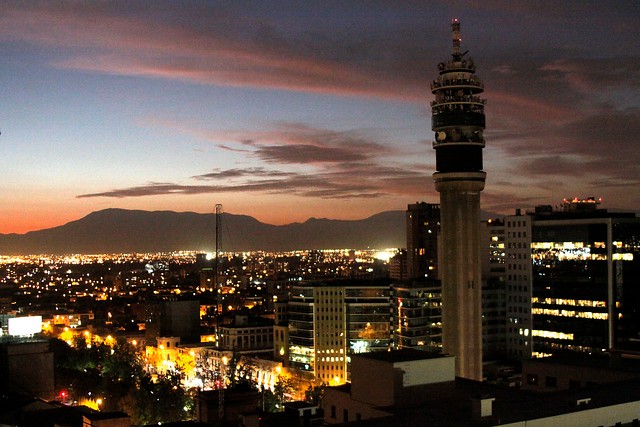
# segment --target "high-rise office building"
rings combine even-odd
[[[390,284],[386,281],[341,280],[337,279],[320,282],[308,282],[293,285],[289,302],[289,358],[291,366],[314,372],[317,379],[332,385],[344,383],[348,380],[349,359],[351,354],[373,351],[387,351],[390,346],[389,322],[390,318]]]
[[[483,334],[482,343],[484,360],[505,358],[506,352],[506,293],[505,272],[506,258],[504,236],[504,221],[498,219],[482,222],[485,226],[481,228],[481,233],[483,244],[482,270],[483,274],[482,301],[482,310]]]
[[[601,353],[608,351],[625,352],[639,352],[640,348],[640,295],[637,284],[640,280],[640,219],[633,213],[611,212],[599,208],[599,201],[594,198],[565,200],[560,210],[549,206],[539,206],[533,211],[522,214],[520,210],[504,218],[506,313],[506,348],[508,356],[519,358],[539,357],[568,352]]]
[[[545,355],[567,350],[592,353],[609,350],[637,352],[640,348],[640,229],[640,220],[632,213],[610,213],[603,209],[597,209],[598,201],[592,198],[583,200],[565,200],[562,211],[535,215],[533,223],[531,240],[532,276],[532,335],[534,355]]]
[[[411,348],[436,351],[442,350],[441,331],[441,290],[438,275],[438,236],[440,228],[440,208],[438,204],[420,202],[408,205],[406,213],[407,277],[400,279],[390,274],[391,278],[395,280],[392,286],[392,311],[391,328],[393,349]]]
[[[438,279],[438,235],[440,231],[440,206],[436,204],[422,202],[408,205],[406,213],[407,245],[407,279],[423,278]]]
[[[465,58],[467,52],[461,52],[460,22],[455,18],[452,23],[453,52],[451,60],[438,64],[439,75],[430,85],[435,98],[432,102],[432,128],[435,133],[436,171],[433,175],[436,190],[440,193],[442,264],[439,269],[442,282],[443,314],[443,352],[456,356],[456,376],[482,381],[482,340],[480,237],[480,193],[484,188],[486,174],[483,170],[482,153],[485,143],[482,133],[485,127],[484,100],[479,96],[483,91],[483,85],[475,73],[475,63],[469,58]]]
[[[397,349],[410,348],[432,351],[441,351],[442,347],[441,296],[441,289],[439,281],[427,279],[416,280],[394,283],[392,287],[392,320],[391,328],[393,344],[393,348]]]
[[[389,276],[391,280],[398,281],[403,281],[407,279],[408,271],[407,263],[408,261],[407,250],[399,250],[393,257],[389,259]]]
[[[519,359],[531,357],[533,341],[531,336],[532,324],[531,306],[532,286],[531,237],[534,217],[527,215],[522,215],[519,209],[514,215],[509,215],[504,218],[505,284],[506,296],[506,352],[508,357]]]

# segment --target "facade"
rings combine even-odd
[[[165,300],[148,302],[146,307],[145,334],[148,343],[153,344],[158,336],[173,336],[180,337],[182,342],[195,343],[200,342],[200,304],[198,300],[180,300],[169,299]]]
[[[218,343],[218,349],[222,351],[230,351],[239,354],[256,354],[261,353],[268,354],[272,354],[274,349],[274,327],[272,322],[264,319],[258,318],[249,319],[248,315],[236,315],[232,324],[228,325],[220,325],[218,329],[219,342]]]
[[[637,284],[640,279],[640,220],[632,213],[611,213],[598,207],[599,202],[593,198],[565,200],[560,210],[548,206],[539,206],[533,211],[522,214],[520,210],[504,219],[504,234],[506,302],[506,348],[508,356],[521,359],[554,355],[565,352],[602,353],[607,351],[626,352],[640,352],[640,297]]]
[[[506,216],[504,220],[505,230],[505,279],[507,296],[506,317],[506,332],[507,336],[506,343],[507,356],[519,359],[525,359],[531,357],[533,351],[531,302],[532,294],[532,284],[531,239],[533,223],[533,217],[526,215],[521,215],[519,209],[514,216]]]
[[[339,387],[326,387],[322,404],[324,411],[326,424],[335,424],[376,419],[383,420],[391,420],[393,416],[393,409],[389,412],[390,408],[406,407],[423,404],[429,394],[428,392],[433,385],[454,384],[454,357],[410,349],[387,352],[356,355],[353,359],[351,384]],[[394,422],[384,425],[396,425]],[[419,425],[414,423],[406,425]]]
[[[34,339],[22,339],[16,338],[0,342],[0,389],[0,393],[5,394],[26,392],[45,400],[52,400],[55,396],[54,369],[54,356],[49,347],[49,341]]]
[[[389,321],[390,317],[390,285],[385,281],[364,281],[335,280],[323,282],[301,283],[293,286],[289,306],[289,359],[291,366],[308,371],[313,371],[316,378],[329,384],[342,384],[348,380],[349,363],[351,354],[373,351],[388,350],[390,343]]]
[[[289,339],[288,316],[288,302],[283,298],[274,302],[274,319],[273,336],[274,349],[273,347],[274,360],[281,362],[287,367],[289,363]]]
[[[427,278],[434,279],[438,279],[438,235],[440,231],[440,205],[422,202],[408,205],[406,213],[407,243],[407,276],[401,279]]]
[[[506,293],[505,272],[506,258],[504,236],[504,222],[500,220],[489,220],[484,223],[481,233],[483,242],[483,277],[482,300],[483,326],[483,339],[482,343],[484,360],[503,358],[506,354]]]
[[[577,208],[583,211],[589,202],[575,201],[566,203],[563,212],[535,216],[531,240],[532,282],[533,353],[541,356],[566,351],[584,352],[588,353],[612,350],[627,352],[640,352],[640,290],[637,285],[640,280],[640,220],[632,214],[614,214],[594,208],[588,211],[576,212]]]
[[[555,357],[531,359],[522,362],[522,376],[523,380],[521,389],[536,392],[555,392],[561,390],[572,390],[596,386],[603,384],[618,383],[632,380],[636,381],[640,380],[640,367],[637,359],[626,359],[612,360],[608,357],[588,356],[582,357],[573,355],[569,358]]]
[[[452,23],[453,52],[451,60],[438,64],[439,76],[430,85],[435,98],[432,102],[432,128],[435,133],[436,171],[433,175],[436,190],[440,193],[442,265],[440,269],[442,284],[443,312],[443,352],[456,355],[456,375],[469,379],[482,380],[482,339],[480,233],[480,193],[484,188],[486,174],[483,170],[482,153],[485,143],[482,134],[485,127],[484,100],[479,96],[483,91],[483,85],[475,73],[475,63],[460,51],[461,38],[459,21],[455,18]]]
[[[74,328],[85,327],[89,325],[92,325],[95,319],[94,313],[90,312],[85,313],[54,314],[43,315],[42,322],[49,322],[50,325],[59,326],[64,326]]]
[[[440,351],[442,347],[441,290],[439,281],[434,280],[415,280],[404,283],[394,284],[392,288],[392,325],[393,349],[411,348]]]
[[[408,273],[408,268],[407,264],[408,260],[407,250],[401,250],[389,260],[389,276],[392,280],[397,281],[403,281],[407,279]]]

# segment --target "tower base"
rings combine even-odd
[[[442,287],[442,327],[443,353],[456,355],[456,376],[482,381],[482,333],[480,235],[480,193],[484,188],[486,172],[448,172],[433,174],[436,190],[440,192],[442,257],[441,275]]]

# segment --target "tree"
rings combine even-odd
[[[264,390],[264,409],[269,412],[279,412],[283,411],[283,404],[288,400],[288,396],[290,396],[294,390],[295,383],[290,377],[278,376],[275,384],[273,392],[270,389]]]
[[[142,359],[132,346],[124,341],[119,341],[111,347],[103,343],[89,347],[78,341],[78,348],[73,348],[62,340],[54,339],[49,342],[54,355],[56,386],[67,391],[72,400],[101,398],[104,403],[101,409],[110,410],[123,410],[129,414],[135,424],[153,424],[185,420],[192,418],[193,400],[181,385],[180,373],[174,373],[162,376],[154,383],[150,375],[143,368]]]
[[[154,383],[148,375],[142,378],[137,387],[131,390],[123,400],[123,406],[131,417],[134,424],[151,424],[175,422],[191,418],[194,405],[192,397],[180,386],[180,376],[171,374],[158,377]]]
[[[315,405],[319,405],[323,397],[326,384],[322,382],[320,385],[310,384],[305,393],[305,401]]]

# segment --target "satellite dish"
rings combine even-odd
[[[438,141],[442,141],[441,142],[445,140],[447,135],[446,134],[446,133],[442,131],[437,133],[437,137]]]

